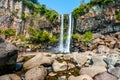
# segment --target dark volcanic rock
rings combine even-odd
[[[18,52],[17,48],[13,45],[4,41],[0,36],[0,75],[6,73],[10,72],[14,70],[15,70],[17,55],[18,57]]]

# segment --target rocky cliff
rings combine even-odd
[[[120,10],[120,3],[118,2],[116,3],[110,3],[107,5],[98,6],[100,5],[94,5],[90,10],[89,8],[89,12],[84,15],[80,16],[76,19],[76,29],[75,27],[76,31],[77,31],[81,33],[84,33],[86,31],[91,31],[99,33],[107,33],[120,31],[120,22],[116,19],[116,15]]]
[[[59,17],[58,16],[56,12],[56,14],[54,18],[55,19],[49,20],[51,19],[47,19],[47,18],[43,13],[42,15],[38,12],[40,12],[39,6],[37,4],[33,4],[32,2],[25,0],[0,0],[0,29],[11,28],[16,30],[16,34],[22,34],[27,35],[27,28],[30,26],[34,27],[34,28],[42,30],[44,29],[52,33],[53,32],[58,31],[58,27],[59,21],[58,22]],[[31,7],[35,7],[36,11],[37,9],[36,13],[34,10],[33,12],[34,8],[32,10]],[[43,8],[45,9],[44,6]],[[48,11],[50,12],[49,9]]]

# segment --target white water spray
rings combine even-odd
[[[60,41],[59,48],[59,52],[65,53],[69,53],[70,51],[70,46],[71,36],[73,32],[73,30],[72,25],[73,27],[72,23],[73,25],[72,20],[72,15],[70,13],[69,18],[69,23],[67,35],[67,39],[64,47],[64,43],[63,39],[64,35],[63,33],[64,29],[64,15],[61,16],[61,26],[60,31],[61,29],[60,34]]]

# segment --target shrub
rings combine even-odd
[[[26,18],[25,13],[22,13],[21,15],[21,19],[25,21],[26,21]]]
[[[91,41],[93,37],[93,33],[91,31],[87,31],[87,33],[86,31],[84,35],[83,33],[83,42],[90,42]]]
[[[7,29],[2,31],[1,30],[1,34],[3,34],[7,36],[14,36],[16,32],[15,30],[11,29]]]
[[[47,31],[43,31],[41,35],[40,41],[43,42],[49,42],[49,33]]]
[[[51,38],[50,36],[50,42],[57,42],[58,40],[56,36],[52,36]]]
[[[12,13],[11,11],[12,15],[16,15],[17,13],[17,11],[12,11]]]
[[[72,38],[73,37],[74,40],[75,38],[77,41],[81,41],[82,40],[82,36],[80,34],[76,33],[77,34],[73,34]]]
[[[86,42],[90,42],[91,41],[93,37],[93,33],[90,31],[85,32],[83,35],[81,35],[77,33],[73,34],[72,38],[73,37],[74,40],[75,38],[77,41]]]
[[[26,39],[23,35],[17,35],[16,38],[22,40],[20,41],[26,42],[27,41],[27,37]]]
[[[119,11],[116,15],[116,19],[120,21],[120,13]]]

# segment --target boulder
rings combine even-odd
[[[120,78],[120,67],[116,67],[114,68],[108,69],[108,72],[113,75],[119,78]]]
[[[100,66],[107,67],[107,65],[104,61],[102,56],[94,56],[92,57],[93,65],[96,66]]]
[[[52,65],[53,69],[55,72],[59,71],[63,71],[67,69],[67,63],[64,61],[61,63],[56,60],[55,59]]]
[[[120,60],[120,56],[117,54],[108,54],[106,58],[104,58],[105,61],[108,65],[109,69],[114,67],[116,63]]]
[[[79,75],[81,76],[73,77],[75,76],[71,76],[67,79],[70,80],[93,80],[90,76],[86,75]]]
[[[97,49],[97,52],[102,54],[109,53],[110,49],[106,46],[103,45],[99,45]]]
[[[106,72],[105,72],[103,73],[102,73],[98,75],[97,74],[94,78],[94,80],[118,80],[116,77]]]
[[[40,67],[35,67],[29,70],[25,73],[25,80],[44,80],[45,76],[47,75],[47,71],[46,70],[43,66],[38,66]]]
[[[82,68],[79,73],[82,75],[86,74],[90,76],[90,77],[94,77],[96,75],[104,72],[108,70],[104,67],[100,66],[101,67],[97,66],[93,66],[91,67]]]
[[[15,74],[7,74],[9,75],[4,75],[0,76],[0,80],[21,80],[20,77]]]
[[[72,56],[73,54],[73,58],[75,61],[76,62],[81,65],[81,66],[85,64],[89,58],[88,57],[86,54],[82,53],[73,53]]]
[[[9,76],[7,75],[2,75],[4,76],[0,76],[0,80],[11,80]]]
[[[42,64],[52,64],[53,60],[51,57],[47,56],[46,56],[41,53],[42,54],[38,54],[34,57],[27,61],[23,64],[24,69],[30,69],[34,67],[38,66]]]
[[[0,39],[0,75],[6,73],[13,72],[11,71],[15,70],[16,66],[16,62],[18,54],[18,51],[16,47],[10,43],[6,42],[1,38]]]

